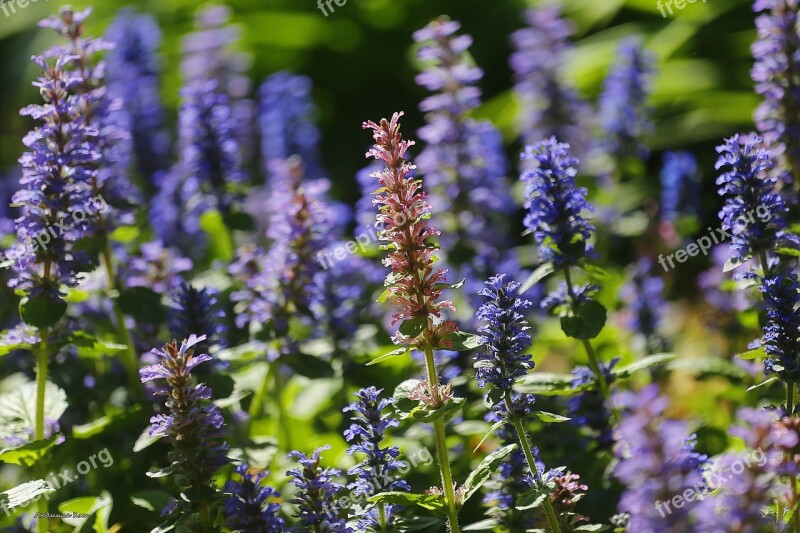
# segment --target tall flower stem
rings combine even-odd
[[[586,351],[589,364],[597,379],[601,394],[604,398],[608,398],[610,393],[608,383],[598,357],[594,348],[589,340],[583,339],[582,343]],[[567,286],[568,294],[572,300],[573,304],[577,303],[577,297],[574,290],[573,283],[569,267],[564,267],[564,275]]]
[[[791,530],[795,533],[800,533],[800,520],[797,515],[798,498],[797,477],[792,475],[788,477],[791,493],[791,509],[792,513],[791,522]],[[794,381],[789,378],[786,382],[786,406],[787,416],[794,417]],[[785,460],[789,463],[793,461],[792,453],[787,451],[785,455]]]
[[[45,328],[40,331],[41,338],[38,349],[36,378],[37,388],[35,419],[35,441],[42,441],[45,437],[45,394],[48,375],[49,352],[47,344],[48,330]],[[47,533],[49,520],[45,517],[47,514],[47,500],[44,498],[39,498],[37,505],[37,510],[41,515],[37,520],[37,529],[38,533]],[[36,465],[36,479],[44,479],[46,475],[46,464],[43,456]]]
[[[451,533],[460,533],[458,522],[455,495],[446,441],[444,422],[441,418],[434,421],[434,426],[438,459],[443,487],[443,491],[448,504],[448,520],[450,527]],[[440,401],[438,380],[435,367],[435,362],[432,348],[426,345],[425,352],[426,366],[428,375],[428,379],[434,401],[437,405]]]
[[[246,430],[247,437],[250,438],[251,429],[253,420],[260,416],[264,409],[264,405],[271,392],[272,400],[275,411],[275,421],[278,427],[277,435],[278,435],[280,447],[286,449],[291,449],[290,435],[281,399],[283,385],[280,376],[280,370],[278,361],[270,363],[261,386],[256,392],[251,403],[248,413],[248,420]]]
[[[385,504],[381,502],[378,505],[379,520],[380,526],[380,531],[383,533],[389,531],[387,530],[386,515]]]
[[[789,475],[787,481],[790,486],[791,496],[791,506],[792,516],[790,522],[790,530],[795,533],[800,533],[800,520],[797,516],[798,495],[797,482],[796,476]],[[790,378],[786,380],[786,415],[790,417],[794,417],[794,381]],[[767,254],[765,250],[759,250],[758,254],[763,273],[763,279],[768,278],[770,274]],[[785,452],[785,460],[789,463],[793,461],[791,452]]]
[[[136,400],[143,398],[143,388],[139,378],[139,359],[130,334],[125,323],[125,316],[120,306],[118,298],[112,298],[112,304],[114,312],[118,334],[126,348],[122,361],[127,373],[130,384],[130,390]],[[114,292],[119,293],[119,285],[114,271],[113,258],[111,250],[110,243],[106,237],[103,252],[103,259],[109,287]]]
[[[509,418],[514,426],[522,449],[531,472],[537,484],[537,488],[541,488],[544,484],[541,474],[538,469],[522,422],[514,410],[510,396],[507,392],[505,395],[505,401],[509,416]],[[549,523],[553,533],[562,533],[553,507],[549,497],[544,498],[543,505]]]

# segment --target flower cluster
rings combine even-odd
[[[692,531],[691,518],[692,502],[671,508],[671,512],[659,511],[659,503],[670,502],[674,496],[706,486],[703,475],[707,459],[694,451],[694,444],[683,422],[662,418],[668,402],[655,385],[650,385],[638,393],[620,393],[617,400],[625,415],[618,428],[618,441],[614,450],[619,461],[614,469],[614,474],[626,487],[619,504],[619,510],[630,514],[630,531]]]
[[[233,119],[228,96],[222,92],[215,81],[206,81],[187,86],[182,92],[184,101],[179,112],[179,142],[181,150],[180,166],[183,173],[182,194],[184,205],[189,206],[196,204],[205,205],[223,212],[230,210],[236,195],[230,188],[244,180],[245,176],[241,166],[240,149],[235,136],[236,123]],[[188,234],[196,234],[199,228],[185,224]]]
[[[487,300],[477,313],[476,318],[485,324],[479,330],[483,335],[483,342],[486,350],[476,355],[476,378],[481,388],[489,384],[508,394],[515,382],[534,368],[534,364],[527,350],[531,343],[530,328],[522,313],[531,307],[532,303],[519,295],[519,284],[515,282],[504,282],[505,273],[491,278],[486,283],[487,287],[480,292]]]
[[[743,261],[755,255],[767,252],[781,245],[795,245],[797,238],[786,232],[785,214],[787,209],[783,201],[775,190],[776,179],[765,172],[772,167],[771,154],[761,146],[762,138],[755,136],[748,140],[741,137],[737,134],[726,140],[725,144],[717,147],[717,151],[720,155],[715,168],[726,170],[717,178],[718,192],[725,200],[725,205],[719,213],[719,217],[725,227],[730,228],[732,235],[731,255],[734,260]]]
[[[173,448],[168,455],[170,472],[175,474],[175,479],[182,490],[200,490],[211,486],[216,471],[229,461],[226,454],[227,445],[221,438],[223,416],[219,408],[210,402],[212,391],[207,385],[191,383],[191,373],[199,365],[213,359],[209,354],[195,354],[193,348],[206,338],[193,335],[179,345],[175,342],[166,344],[163,349],[152,351],[159,361],[140,370],[141,383],[158,382],[153,394],[165,398],[166,413],[152,416],[149,432],[150,436],[166,438]],[[178,509],[185,512],[190,520],[195,519],[190,515],[209,505],[209,501],[185,500],[174,500],[162,511],[169,514]]]
[[[237,126],[232,133],[240,149],[243,162],[249,161],[255,149],[254,142],[256,135],[253,120],[255,113],[253,102],[247,98],[252,85],[246,74],[251,62],[249,54],[237,50],[237,43],[241,36],[241,27],[230,23],[231,9],[223,5],[209,5],[198,10],[195,19],[195,30],[182,39],[181,72],[187,86],[213,80],[220,91],[228,97],[232,117]]]
[[[267,234],[274,244],[262,260],[258,282],[264,302],[265,315],[256,318],[257,322],[271,320],[276,331],[284,335],[287,330],[289,318],[294,314],[304,317],[314,317],[314,312],[319,310],[323,267],[317,259],[317,254],[326,248],[333,238],[328,229],[335,226],[335,213],[325,202],[324,196],[330,183],[322,179],[304,182],[304,168],[299,158],[292,157],[287,160],[276,164],[274,203]]]
[[[336,504],[336,496],[343,490],[345,486],[333,480],[342,474],[338,469],[320,467],[321,453],[330,447],[325,446],[315,450],[310,457],[298,451],[293,451],[289,456],[300,464],[298,468],[288,471],[287,475],[291,477],[297,491],[292,502],[298,506],[297,517],[300,525],[308,530],[319,531],[327,531],[333,533],[350,533],[354,530],[347,526],[345,520],[340,518],[335,514]]]
[[[794,175],[789,180],[797,180],[800,168],[800,118],[797,111],[800,107],[800,80],[797,75],[800,70],[800,3],[796,0],[756,0],[753,4],[753,11],[762,13],[755,19],[759,39],[751,46],[755,61],[750,75],[755,82],[755,89],[764,99],[755,112],[756,125],[770,147],[783,157]]]
[[[379,398],[381,390],[374,387],[368,387],[355,393],[358,401],[346,407],[343,411],[352,413],[350,426],[344,433],[345,439],[351,444],[347,452],[352,455],[361,454],[365,456],[363,461],[348,471],[348,475],[354,475],[358,478],[347,486],[355,497],[369,498],[379,492],[400,491],[410,491],[409,484],[397,475],[397,471],[406,465],[397,459],[400,453],[397,447],[381,447],[387,428],[399,426],[396,419],[384,415],[384,409],[393,404],[393,400]],[[360,530],[383,527],[391,529],[402,508],[392,504],[384,506],[382,514],[376,508],[372,508],[361,516],[358,521]]]
[[[261,151],[267,172],[271,172],[270,162],[284,160],[295,154],[300,157],[306,170],[306,174],[313,178],[321,177],[317,151],[319,140],[319,132],[312,119],[316,109],[310,99],[311,80],[304,76],[299,76],[286,72],[280,72],[270,76],[259,88],[258,123],[261,136]]]
[[[413,142],[404,140],[399,130],[399,120],[403,113],[395,113],[390,121],[383,119],[377,124],[371,121],[365,123],[364,128],[372,129],[375,144],[367,155],[384,163],[386,168],[374,174],[381,186],[373,202],[379,207],[377,223],[384,228],[381,232],[381,240],[388,242],[391,252],[383,263],[393,271],[386,279],[388,301],[401,307],[401,311],[394,315],[394,323],[410,320],[429,322],[440,319],[443,309],[455,309],[450,301],[440,299],[447,272],[436,266],[435,252],[436,247],[429,242],[429,238],[440,233],[427,224],[428,204],[426,195],[422,190],[420,181],[409,176],[415,166],[405,160],[406,152]],[[395,337],[397,342],[415,345],[423,343],[431,347],[448,347],[447,337],[456,331],[456,324],[450,321],[438,321],[428,328],[429,337],[425,339],[399,333]]]
[[[481,92],[476,84],[483,76],[483,71],[470,63],[467,53],[472,41],[470,36],[457,34],[461,24],[446,18],[438,18],[414,34],[414,39],[421,44],[417,57],[429,67],[416,78],[417,83],[434,93],[423,101],[420,107],[426,114],[427,125],[419,130],[419,137],[428,144],[418,157],[419,167],[424,170],[437,224],[448,230],[443,242],[443,248],[450,253],[454,247],[469,248],[473,254],[482,253],[484,247],[494,248],[500,246],[506,238],[504,214],[510,213],[514,208],[505,179],[507,167],[500,134],[490,122],[468,118],[467,113],[479,105]]]
[[[183,282],[172,296],[174,306],[170,308],[168,320],[170,334],[175,338],[187,338],[194,333],[206,337],[205,341],[197,344],[196,351],[200,353],[208,353],[212,347],[217,350],[226,346],[225,334],[226,328],[224,323],[225,313],[218,303],[219,291],[210,287],[198,288]]]
[[[526,201],[525,206],[528,211],[524,224],[533,235],[543,262],[552,262],[556,268],[573,265],[583,258],[594,254],[593,246],[588,242],[595,227],[584,218],[584,212],[593,210],[586,200],[587,189],[575,187],[576,168],[578,161],[570,156],[569,145],[557,142],[556,138],[552,137],[535,145],[528,146],[521,157],[533,160],[536,164],[535,168],[523,174],[521,178],[526,183]]]
[[[776,499],[780,500],[789,490],[780,479],[781,475],[796,475],[796,469],[786,463],[783,449],[795,447],[798,443],[798,434],[776,424],[776,412],[743,408],[736,413],[736,419],[745,424],[729,429],[731,434],[744,440],[746,447],[746,453],[729,452],[715,459],[713,469],[725,472],[725,483],[718,487],[719,493],[712,498],[707,498],[698,504],[698,528],[703,531],[779,531],[783,524],[765,515],[763,511]]]
[[[525,12],[526,27],[513,33],[511,37],[515,50],[510,57],[510,62],[515,74],[516,83],[514,89],[522,104],[523,110],[520,115],[520,127],[523,138],[527,143],[535,143],[541,139],[553,136],[570,144],[575,154],[581,154],[588,141],[588,133],[585,121],[591,115],[591,111],[565,79],[564,72],[565,59],[571,49],[570,38],[575,32],[573,24],[561,16],[561,8],[557,3],[529,9]]]
[[[76,13],[70,6],[63,6],[58,16],[53,16],[40,22],[39,26],[52,28],[70,42],[67,46],[54,48],[44,54],[70,58],[69,64],[78,83],[75,87],[77,93],[84,96],[82,112],[83,119],[87,125],[97,131],[97,149],[101,156],[93,170],[90,183],[93,196],[101,195],[109,205],[118,208],[98,219],[90,229],[99,233],[112,231],[116,222],[131,223],[131,217],[128,207],[137,199],[138,194],[128,178],[131,150],[131,118],[121,99],[109,91],[105,84],[105,61],[96,57],[100,53],[114,46],[104,40],[84,36],[84,22],[92,12],[91,8]]]
[[[531,490],[534,484],[530,469],[527,464],[525,456],[521,449],[515,449],[501,463],[491,481],[484,502],[490,509],[488,514],[501,526],[510,531],[527,531],[539,523],[536,514],[517,510],[517,499]],[[506,421],[497,431],[497,436],[504,445],[513,444],[519,442],[516,430],[506,419],[505,413],[501,409],[489,410],[485,417],[488,422],[495,423]],[[525,410],[529,410],[532,405],[532,396],[526,395],[522,402],[516,402]],[[536,465],[539,472],[544,472],[544,464],[540,462]],[[534,449],[534,454],[538,455],[538,450]]]
[[[587,432],[588,441],[592,443],[599,450],[606,450],[611,448],[614,442],[613,435],[613,429],[611,421],[612,415],[610,408],[597,387],[597,382],[595,374],[589,367],[579,366],[572,369],[572,388],[580,391],[566,400],[571,423]],[[601,366],[608,385],[614,382],[613,369],[620,360],[616,358],[608,363]]]
[[[644,49],[639,39],[632,38],[621,41],[616,50],[617,61],[605,80],[602,93],[600,97],[598,110],[600,126],[606,136],[603,147],[618,158],[633,156],[645,158],[648,154],[648,149],[642,142],[642,137],[652,128],[648,117],[649,111],[646,105],[649,91],[650,78],[652,74],[651,59]]]
[[[664,153],[664,161],[660,176],[661,186],[661,199],[660,212],[661,220],[667,222],[674,222],[679,214],[690,214],[699,215],[699,202],[701,190],[696,158],[691,153],[684,151],[677,151]]]
[[[161,67],[158,52],[162,38],[160,29],[152,16],[135,14],[131,9],[123,9],[117,16],[107,30],[106,39],[114,44],[107,57],[108,83],[109,92],[120,99],[130,118],[130,131],[134,164],[147,190],[152,193],[156,191],[158,175],[168,168],[170,141],[165,124],[164,110],[159,95],[159,86]]]
[[[797,381],[800,377],[800,312],[800,283],[796,274],[786,270],[772,271],[763,279],[763,283],[759,286],[764,298],[764,308],[767,319],[763,329],[763,345],[768,357],[764,362],[766,373],[776,373],[782,380]]]
[[[85,123],[82,110],[85,105],[85,96],[77,94],[80,81],[66,68],[74,58],[64,55],[51,62],[41,56],[36,56],[32,59],[42,70],[42,75],[35,84],[44,100],[44,105],[32,105],[22,109],[21,114],[41,121],[41,126],[28,134],[23,140],[28,150],[20,159],[23,170],[21,181],[22,188],[13,197],[13,203],[21,208],[21,216],[15,221],[18,241],[27,242],[42,233],[47,233],[52,226],[84,204],[89,197],[93,169],[100,157],[97,143],[98,131]],[[60,285],[76,286],[80,273],[88,263],[88,257],[75,248],[75,243],[90,228],[87,220],[66,232],[58,232],[46,247],[37,247],[35,258],[15,262],[16,276],[10,283],[12,287],[24,290],[30,299],[42,294],[55,303],[61,301]]]
[[[235,467],[235,472],[241,477],[241,481],[233,480],[227,482],[224,488],[226,495],[224,502],[224,512],[227,526],[233,530],[245,533],[281,533],[284,529],[284,520],[278,516],[281,506],[275,500],[280,498],[280,494],[271,487],[263,484],[269,473],[262,471],[252,471],[245,463]]]
[[[659,277],[651,275],[652,261],[648,258],[641,258],[631,270],[628,282],[621,288],[620,296],[625,305],[625,322],[629,330],[639,333],[645,340],[650,354],[661,348],[661,340],[659,334],[659,325],[666,305],[663,294],[664,288],[664,281]]]

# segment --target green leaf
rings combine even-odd
[[[217,493],[216,489],[214,487],[201,485],[197,485],[188,488],[181,493],[181,497],[183,500],[193,504],[201,504],[206,503],[213,499]]]
[[[603,524],[584,524],[579,526],[578,526],[573,529],[574,532],[589,532],[598,533],[612,529],[610,526]]]
[[[400,418],[404,420],[411,419],[416,421],[429,423],[453,414],[461,409],[462,405],[466,399],[457,397],[450,400],[440,408],[432,410],[426,405],[420,404],[407,413],[400,413]]]
[[[27,343],[16,343],[18,344],[0,345],[0,357],[4,356],[14,351],[19,350],[23,350],[30,351],[34,349],[35,345]],[[2,333],[6,333],[5,331]]]
[[[19,310],[21,318],[25,323],[40,329],[48,328],[54,325],[65,314],[67,307],[67,303],[60,298],[55,299],[51,298],[45,293],[40,293],[32,298],[24,297],[19,304]]]
[[[525,511],[537,508],[542,505],[542,504],[552,491],[554,487],[554,483],[552,483],[541,485],[543,486],[533,488],[518,497],[515,508],[519,511]]]
[[[112,231],[109,235],[109,240],[121,243],[129,243],[134,241],[140,234],[140,229],[136,226],[119,226]]]
[[[47,439],[37,440],[15,448],[5,448],[0,451],[0,462],[30,467],[40,460],[45,454],[47,450],[54,446],[57,438],[55,435]]]
[[[456,283],[452,284],[444,283],[437,283],[433,285],[435,290],[458,289],[464,286],[466,282],[466,277],[460,281]]]
[[[478,531],[483,532],[490,531],[494,531],[499,525],[496,520],[491,518],[487,519],[467,525],[461,528],[462,531]]]
[[[425,329],[428,321],[427,317],[416,317],[404,321],[399,328],[400,333],[408,337],[415,338],[421,334]]]
[[[746,256],[742,261],[737,258],[731,258],[727,260],[723,268],[723,274],[733,270],[738,267],[745,263],[754,257],[751,253],[750,255]]]
[[[229,261],[233,258],[234,250],[233,240],[229,230],[224,221],[222,216],[218,210],[208,210],[200,216],[200,226],[209,237],[210,249],[210,253],[213,259],[218,259],[224,261]]]
[[[734,357],[744,360],[759,360],[765,358],[767,355],[763,346],[738,354]]]
[[[123,421],[137,418],[141,411],[140,405],[134,405],[127,408],[123,411],[103,416],[85,424],[73,426],[72,437],[76,439],[87,439],[103,433]]]
[[[390,295],[390,291],[386,288],[381,294],[377,300],[377,302],[382,303],[384,303]]]
[[[132,503],[147,510],[160,513],[163,508],[171,498],[170,494],[166,492],[157,490],[148,490],[134,493],[131,497],[130,496]]]
[[[226,226],[232,230],[251,231],[255,229],[255,222],[252,216],[244,212],[231,212],[224,215],[223,219]]]
[[[459,331],[452,334],[447,337],[447,345],[440,348],[455,351],[467,351],[475,349],[483,345],[483,337],[480,335],[471,334],[463,331]]]
[[[553,264],[549,262],[541,265],[534,270],[521,286],[519,289],[519,294],[523,294],[547,276],[555,271]]]
[[[768,386],[773,383],[779,379],[777,376],[773,376],[757,384],[752,386],[747,389],[747,392],[750,392],[766,386]]]
[[[786,255],[794,257],[800,257],[800,249],[791,248],[787,247],[781,247],[775,250],[776,253],[782,255]]]
[[[607,271],[601,267],[585,260],[582,260],[578,265],[579,268],[585,272],[588,276],[594,280],[599,281],[608,281],[613,280],[613,276]]]
[[[77,528],[92,522],[92,517],[94,516],[94,525],[93,530],[97,533],[106,533],[108,530],[108,518],[110,514],[112,504],[112,500],[108,492],[104,491],[101,495],[96,497],[92,496],[75,498],[61,503],[58,507],[59,512],[63,515],[74,515],[61,518],[65,523]]]
[[[595,338],[601,331],[606,321],[607,316],[605,307],[599,303],[594,301],[590,301],[585,303],[581,303],[573,308],[573,315],[561,317],[561,327],[565,334],[570,337],[582,340],[589,340]]]
[[[514,390],[524,393],[536,394],[546,396],[551,396],[570,395],[576,392],[572,387],[573,376],[566,374],[561,374],[541,372],[536,372],[527,375],[522,380],[514,386]]]
[[[446,513],[447,504],[444,495],[426,494],[419,494],[394,491],[389,492],[383,492],[375,495],[369,498],[369,502],[380,503],[386,503],[400,505],[408,507],[418,506],[428,510],[439,511],[437,512]]]
[[[612,370],[612,374],[617,377],[624,379],[629,377],[636,372],[641,370],[651,368],[666,363],[675,359],[676,354],[672,353],[660,353],[646,356],[622,368]]]
[[[402,517],[395,522],[395,529],[399,532],[427,531],[440,531],[443,525],[443,521],[441,518],[433,516],[409,516],[407,517]]]
[[[667,364],[667,368],[671,370],[681,369],[689,371],[701,378],[705,377],[720,376],[736,380],[744,379],[746,375],[742,369],[730,361],[725,359],[704,357],[702,358],[682,358],[673,360]]]
[[[87,301],[91,295],[89,291],[83,290],[74,287],[68,289],[64,297],[64,301],[68,303],[81,303]]]
[[[174,474],[173,470],[171,466],[165,467],[155,470],[146,472],[147,477],[154,478],[159,478],[168,476]]]
[[[92,335],[82,331],[76,331],[69,336],[66,343],[74,346],[77,350],[78,355],[83,358],[90,359],[96,359],[104,357],[113,357],[128,349],[125,345],[97,339]]]
[[[544,411],[532,411],[531,414],[536,417],[543,422],[548,423],[560,423],[565,422],[570,420],[570,418],[555,414]]]
[[[393,396],[396,400],[407,400],[408,398],[418,386],[421,380],[417,379],[409,379],[400,383],[395,389]]]
[[[488,429],[483,437],[476,447],[474,448],[473,453],[477,451],[492,434],[496,432],[499,428],[503,426],[506,422],[505,420],[500,420],[495,423]]]
[[[13,511],[13,509],[26,507],[31,501],[36,501],[43,495],[54,492],[54,489],[44,480],[40,479],[23,483],[15,487],[0,493],[0,507]]]
[[[464,494],[462,503],[467,501],[490,477],[492,473],[503,459],[515,449],[517,448],[517,444],[511,444],[494,451],[484,458],[478,466],[469,475],[463,486]]]
[[[138,322],[148,324],[159,324],[165,322],[167,317],[166,310],[161,302],[161,296],[152,290],[146,287],[130,287],[120,292],[118,300],[121,310],[126,314],[131,316]]]
[[[397,357],[405,355],[411,351],[408,347],[402,347],[401,348],[395,349],[372,360],[367,363],[367,366],[373,365],[390,358]]]
[[[7,438],[15,438],[26,443],[30,438],[29,429],[35,427],[36,413],[37,384],[32,382],[24,384],[13,391],[0,396],[0,434]],[[45,418],[56,421],[60,419],[67,407],[66,393],[53,383],[48,381],[45,386],[45,395],[44,410]]]
[[[298,374],[312,379],[333,377],[336,373],[330,363],[318,357],[299,352],[280,359]]]
[[[154,443],[160,440],[163,437],[157,436],[151,436],[149,433],[149,427],[146,427],[134,443],[133,452],[136,453],[145,449]]]

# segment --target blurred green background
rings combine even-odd
[[[515,103],[509,91],[512,81],[507,59],[510,52],[509,35],[523,24],[519,13],[528,3],[517,0],[351,0],[325,18],[313,0],[242,0],[226,2],[242,30],[241,49],[253,55],[250,73],[255,88],[269,74],[284,69],[310,76],[315,84],[314,97],[320,112],[323,160],[340,198],[352,201],[357,195],[353,174],[364,165],[363,152],[370,138],[360,127],[361,122],[404,109],[406,132],[413,132],[424,120],[417,107],[425,92],[414,84],[416,69],[411,34],[434,17],[445,14],[462,22],[464,31],[474,36],[473,58],[487,72],[481,84],[486,101],[479,113],[494,120],[511,142],[514,138]],[[636,33],[644,35],[647,47],[657,56],[658,70],[652,97],[656,126],[648,144],[655,150],[679,147],[695,148],[706,175],[711,174],[715,143],[739,129],[751,129],[752,111],[758,101],[749,78],[751,59],[749,47],[755,36],[750,0],[709,0],[689,5],[664,19],[654,0],[570,0],[563,2],[565,13],[578,25],[578,44],[570,66],[573,80],[586,97],[594,99],[614,54],[614,45],[623,36]],[[0,10],[0,48],[3,59],[0,83],[0,171],[11,168],[22,151],[21,137],[33,124],[17,114],[20,107],[39,100],[31,83],[38,73],[29,58],[57,40],[51,31],[37,28],[36,21],[59,10],[59,0],[40,0],[6,17]],[[174,123],[180,84],[180,38],[192,29],[194,15],[200,4],[183,0],[127,2],[114,0],[89,1],[74,2],[74,8],[95,7],[95,13],[87,24],[87,34],[101,35],[118,9],[125,6],[156,15],[164,34],[164,74],[162,94],[171,111],[170,120]],[[706,193],[712,193],[713,180],[706,180]],[[650,160],[659,165],[660,156]]]

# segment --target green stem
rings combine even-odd
[[[203,504],[199,510],[199,517],[200,525],[203,531],[212,531],[210,514],[209,509],[207,504]]]
[[[443,490],[448,506],[448,520],[451,533],[460,533],[457,514],[455,494],[447,448],[444,422],[441,418],[434,421],[434,426],[438,461],[443,485]],[[435,362],[432,348],[428,344],[425,349],[426,366],[431,393],[436,404],[440,401],[439,396],[438,379],[436,373]]]
[[[593,346],[588,339],[581,340],[586,352],[589,365],[597,380],[599,391],[603,398],[608,402],[611,393],[609,385],[598,356]],[[564,267],[564,276],[569,296],[574,306],[577,302],[577,296],[575,292],[569,266]],[[614,423],[619,423],[619,414],[616,408],[611,405],[611,416]]]
[[[539,488],[544,487],[544,482],[538,469],[522,422],[513,409],[513,405],[508,394],[505,394],[505,401],[509,416],[516,430],[520,444],[523,450],[526,460]],[[547,518],[553,533],[562,533],[555,512],[548,494],[544,499],[543,504]]]
[[[768,274],[768,261],[766,253],[764,250],[760,250],[759,253],[759,257],[763,271],[763,274],[765,278]]]
[[[278,425],[278,431],[283,449],[293,449],[291,435],[288,425],[288,418],[284,410],[284,404],[282,400],[282,394],[286,384],[281,376],[279,363],[276,361],[274,364],[274,375],[273,398],[275,405],[276,420]]]
[[[263,406],[269,391],[271,382],[275,379],[274,375],[276,363],[268,364],[268,367],[260,388],[256,390],[248,411],[248,419],[245,432],[247,438],[250,438],[251,429],[253,420],[260,416],[263,411]]]
[[[128,376],[131,392],[137,400],[143,398],[143,388],[139,376],[139,359],[130,334],[125,323],[125,318],[121,308],[118,298],[112,298],[112,302],[118,334],[126,348],[126,350],[122,358],[122,362]],[[119,286],[114,272],[113,257],[111,251],[110,243],[106,237],[103,252],[103,259],[108,282],[109,289],[119,292]]]
[[[800,520],[797,515],[798,507],[798,497],[797,480],[795,476],[789,476],[789,482],[792,496],[791,503],[791,510],[792,514],[791,521],[791,530],[795,533],[800,533]],[[786,404],[787,414],[789,417],[793,417],[794,405],[794,383],[791,379],[786,381],[787,390],[786,395],[787,399]],[[787,462],[792,461],[792,456],[791,452],[786,452],[786,458]]]
[[[387,530],[387,523],[385,507],[384,503],[380,503],[378,506],[380,529],[381,532],[385,532],[389,530]]]
[[[45,439],[45,394],[48,375],[48,367],[49,359],[47,342],[48,332],[47,328],[44,328],[40,331],[41,339],[37,356],[37,365],[36,378],[37,388],[35,420],[35,440],[38,441]],[[46,475],[46,464],[44,455],[38,462],[36,466],[36,479],[44,479]],[[40,533],[47,533],[49,522],[48,518],[37,518],[37,531]],[[37,511],[43,515],[47,514],[47,500],[40,497],[37,504]]]

